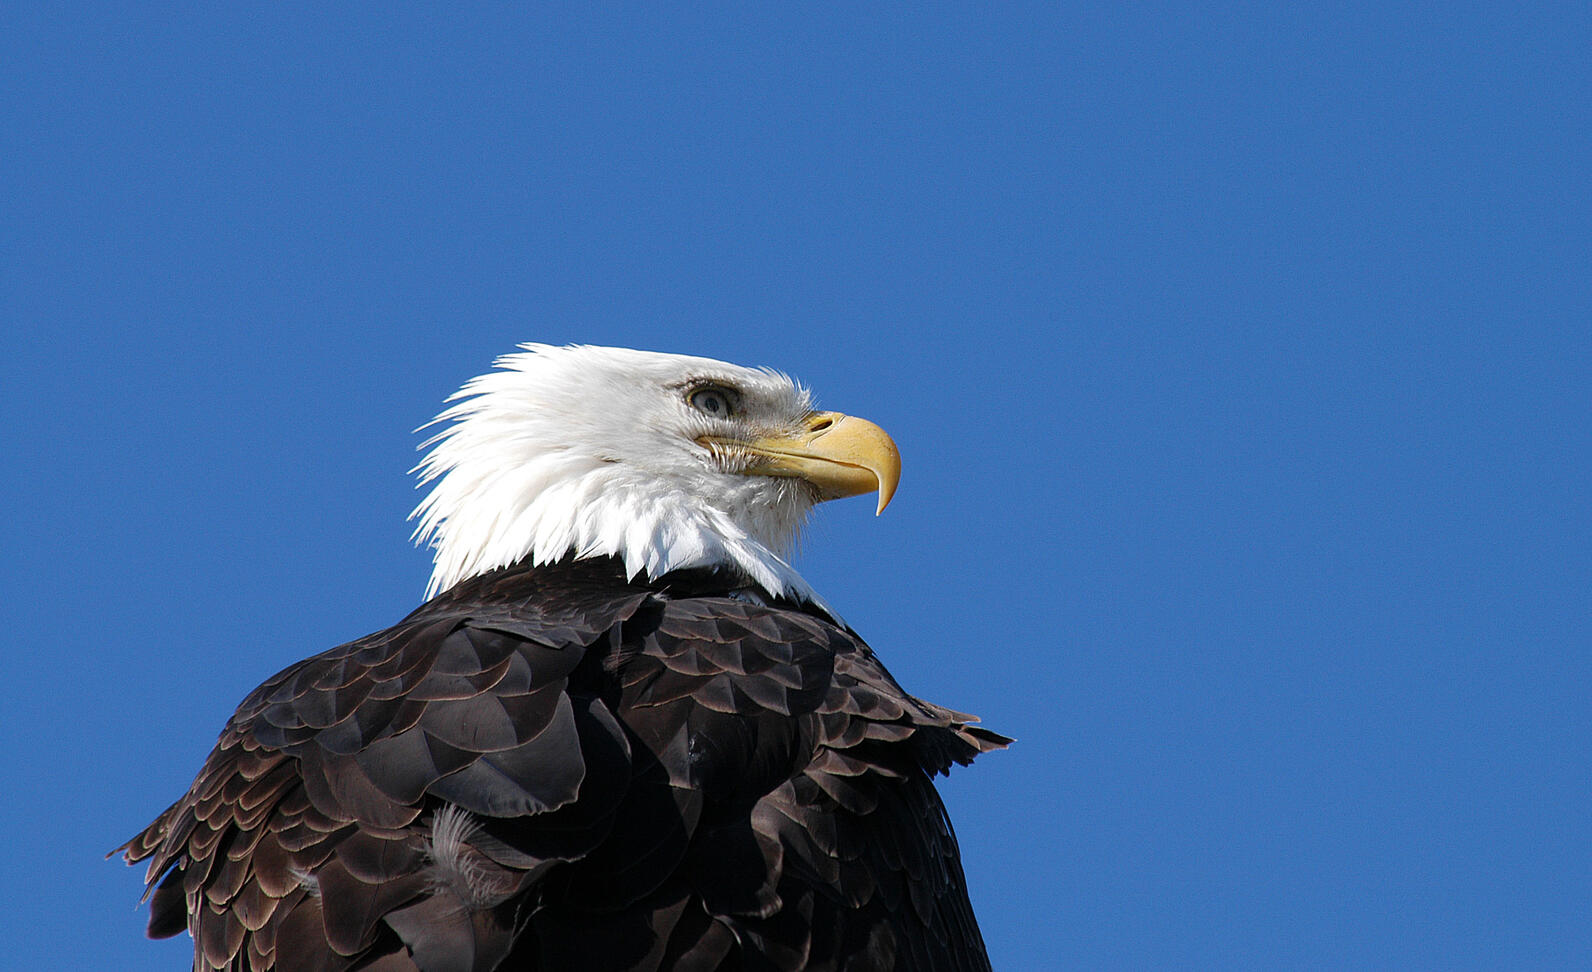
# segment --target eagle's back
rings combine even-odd
[[[150,859],[152,936],[192,931],[200,969],[979,969],[988,965],[964,887],[956,843],[930,777],[1007,740],[903,692],[856,634],[797,604],[763,602],[708,571],[631,584],[616,561],[603,558],[493,571],[442,594],[393,627],[296,664],[255,689],[233,716],[189,792],[124,848],[129,862]]]

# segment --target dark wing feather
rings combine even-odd
[[[129,862],[149,859],[152,936],[193,933],[197,968],[432,969],[988,968],[962,880],[954,837],[929,777],[1009,741],[902,691],[852,632],[795,606],[739,597],[715,577],[679,575],[652,587],[632,585],[612,560],[499,570],[455,587],[394,627],[293,666],[262,685],[240,706],[189,792],[123,848]]]
[[[129,861],[148,859],[153,892],[150,935],[164,937],[187,927],[194,935],[201,968],[290,966],[347,968],[387,951],[403,950],[402,932],[420,928],[413,906],[438,899],[430,825],[444,801],[482,815],[543,815],[555,830],[526,852],[505,847],[500,853],[523,875],[545,860],[581,856],[600,840],[628,777],[628,742],[615,719],[592,698],[571,692],[569,680],[590,646],[623,622],[646,594],[614,583],[594,584],[583,571],[519,574],[514,601],[445,596],[388,630],[301,662],[267,681],[241,704],[188,794],[123,849]],[[469,934],[504,952],[510,937],[484,928]],[[482,924],[469,907],[460,906],[464,926]],[[384,918],[408,907],[410,920]],[[480,967],[496,964],[483,953]]]

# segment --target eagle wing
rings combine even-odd
[[[252,692],[233,716],[189,792],[123,848],[129,863],[149,859],[152,937],[192,932],[198,968],[301,969],[714,968],[750,951],[772,968],[988,968],[962,881],[955,840],[929,776],[1009,741],[903,692],[852,631],[790,605],[754,603],[699,580],[660,587],[631,585],[612,561],[598,560],[497,571],[454,588],[391,628],[294,665]]]

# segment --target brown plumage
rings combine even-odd
[[[149,861],[152,937],[192,933],[198,969],[304,970],[675,969],[980,969],[989,967],[964,886],[955,839],[930,778],[1010,741],[902,690],[857,635],[809,604],[770,598],[713,569],[632,581],[620,561],[601,557],[536,567],[513,565],[461,582],[391,628],[298,663],[256,689],[232,717],[189,792],[123,848],[128,862]]]

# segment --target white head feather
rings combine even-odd
[[[696,439],[723,431],[724,419],[703,414],[688,403],[690,390],[706,383],[737,389],[741,405],[733,421],[756,433],[795,430],[812,409],[809,393],[783,374],[701,358],[614,348],[528,344],[494,362],[497,370],[468,381],[433,423],[453,423],[421,446],[431,450],[415,469],[431,491],[410,517],[420,519],[414,538],[436,551],[428,598],[464,579],[529,558],[535,563],[609,555],[622,559],[630,575],[654,579],[681,568],[729,566],[770,594],[823,603],[785,558],[817,496],[798,479],[739,474]]]

